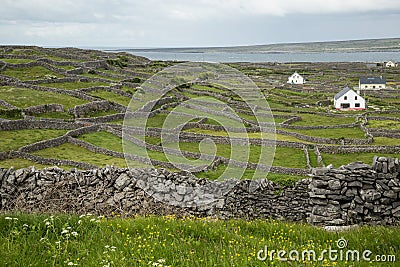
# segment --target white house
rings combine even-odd
[[[386,87],[386,78],[382,76],[378,77],[363,77],[359,78],[359,89],[367,89],[374,90],[385,89]]]
[[[393,67],[397,67],[398,65],[398,64],[392,61],[389,61],[385,63],[385,67],[389,68]]]
[[[334,96],[334,107],[339,110],[362,110],[366,108],[365,99],[358,94],[353,90],[348,87],[346,87],[343,89],[338,93]]]
[[[294,84],[304,84],[305,80],[303,76],[302,76],[296,72],[294,72],[288,79],[287,83]]]

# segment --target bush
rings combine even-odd
[[[21,119],[23,118],[23,114],[21,109],[11,109],[9,110],[0,110],[0,117],[4,118],[13,119]]]

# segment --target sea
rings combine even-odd
[[[172,52],[138,51],[129,51],[122,49],[115,49],[119,51],[125,51],[138,56],[143,56],[152,60],[182,61],[205,62],[227,63],[238,62],[276,62],[280,63],[299,62],[364,62],[369,63],[386,62],[390,60],[396,62],[400,62],[400,52],[331,52],[291,53],[240,53],[218,52],[190,53],[192,52]]]

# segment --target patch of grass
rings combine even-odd
[[[325,165],[331,164],[335,167],[339,167],[342,165],[346,165],[352,162],[359,161],[361,161],[367,164],[372,164],[372,160],[375,155],[382,156],[389,156],[393,158],[399,157],[399,155],[398,154],[376,153],[357,153],[337,154],[333,154],[321,153],[322,158]]]
[[[17,158],[13,158],[15,159],[10,159],[0,160],[0,167],[3,168],[9,168],[13,167],[15,169],[27,168],[28,167],[33,166],[37,169],[43,169],[48,167],[52,167],[49,165],[45,165],[34,162],[29,160]],[[70,169],[66,167],[68,166],[59,166],[57,167],[63,168]]]
[[[122,86],[121,90],[122,90],[129,93],[134,94],[136,92],[136,88],[132,88],[127,86]]]
[[[260,158],[261,150],[261,146],[252,145],[248,148],[247,146],[218,144],[215,144],[216,150],[215,152],[217,156],[221,156],[227,158],[229,158],[243,162],[247,162],[258,163]],[[304,152],[302,150],[298,149],[283,147],[276,147],[274,157],[273,166],[277,166],[297,168],[306,168],[306,164]],[[207,154],[213,154],[214,149],[214,145],[209,143],[202,143],[200,147],[198,143],[179,142],[179,148],[184,151],[199,153],[202,151]],[[273,153],[270,147],[264,147],[263,155],[270,155],[267,153]],[[167,147],[173,147],[173,144],[166,144]],[[265,162],[260,162],[265,164]]]
[[[125,145],[125,151],[123,151],[122,139],[110,133],[103,131],[91,133],[80,136],[79,139],[83,140],[94,145],[112,150],[118,152],[124,152],[129,154],[133,154],[161,161],[168,162],[170,161],[180,163],[184,163],[186,160],[183,158],[177,156],[171,155],[166,156],[164,153],[155,151],[147,150],[136,145],[132,143],[126,142]],[[188,159],[192,165],[200,165],[205,164],[208,162],[198,160]]]
[[[251,169],[246,169],[244,170],[240,168],[234,167],[227,168],[227,165],[222,164],[217,166],[216,170],[204,171],[195,174],[196,177],[201,178],[205,178],[210,180],[225,179],[254,179],[254,175],[255,171]],[[264,173],[263,177],[267,177],[267,173]],[[256,177],[259,178],[263,178],[261,177]]]
[[[295,122],[294,121],[293,125],[306,126],[331,125],[350,124],[355,122],[355,118],[349,117],[336,117],[324,116],[312,114],[298,114],[295,116],[301,116],[303,120]]]
[[[64,107],[66,109],[74,107],[75,105],[79,105],[87,103],[87,101],[81,99],[66,95],[50,92],[39,91],[26,88],[19,88],[7,86],[0,86],[0,98],[15,106],[20,108],[24,108],[32,106],[55,103],[62,104]]]
[[[305,176],[292,175],[288,175],[284,174],[276,173],[269,172],[266,178],[280,185],[285,186],[294,186],[295,183],[303,179],[309,178]]]
[[[276,134],[256,132],[254,133],[230,133],[231,138],[232,137],[243,138],[255,138],[272,139],[276,138],[276,140],[283,141],[289,141],[306,143],[308,142],[306,142],[294,137],[280,134]],[[217,136],[228,136],[228,133],[224,131],[220,131],[208,130],[196,128],[192,128],[184,131],[202,134],[205,134]]]
[[[81,82],[75,81],[77,82],[72,82],[52,83],[43,83],[38,85],[42,86],[56,88],[58,88],[68,90],[72,90],[86,88],[98,86],[109,86],[109,83],[99,82]]]
[[[41,129],[40,129],[28,129],[24,130],[1,131],[0,136],[1,134],[0,151],[17,150],[19,148],[26,145],[36,142],[61,136],[67,132],[66,130]]]
[[[353,128],[344,128],[322,129],[312,129],[308,130],[288,129],[284,129],[287,131],[297,132],[306,135],[318,137],[329,138],[354,138],[363,139],[365,138],[365,134],[359,127],[355,127]]]
[[[93,91],[89,93],[90,95],[101,98],[102,99],[118,103],[125,106],[128,106],[131,100],[130,98],[122,96],[112,92],[101,90],[97,90],[99,91]]]
[[[57,66],[55,67],[67,70],[72,70],[77,68],[75,66],[67,65],[59,65],[61,66]]]
[[[29,59],[21,59],[5,58],[0,58],[0,62],[1,61],[12,64],[16,64],[27,63],[32,62],[35,60]]]
[[[1,74],[12,77],[17,78],[24,81],[29,80],[45,79],[48,75],[53,77],[53,76],[58,78],[65,77],[62,75],[54,72],[44,67],[40,66],[36,66],[32,67],[22,68],[12,69],[8,68],[1,72]]]
[[[8,109],[1,107],[0,110],[0,117],[2,118],[14,120],[19,119],[23,119],[23,114],[21,109]]]
[[[369,120],[368,123],[368,127],[371,128],[385,129],[392,130],[400,130],[400,121],[388,120]]]
[[[281,222],[272,220],[220,220],[208,218],[188,218],[178,219],[172,216],[162,217],[138,217],[128,219],[95,217],[90,215],[79,218],[77,215],[32,215],[8,213],[0,215],[0,265],[33,266],[63,265],[96,266],[175,266],[179,267],[190,266],[287,266],[287,262],[280,262],[275,254],[274,260],[259,261],[256,254],[267,247],[272,250],[288,250],[304,251],[315,250],[317,257],[325,250],[336,247],[336,242],[341,236],[347,241],[349,249],[361,251],[370,250],[375,255],[384,255],[391,254],[399,258],[400,242],[398,238],[400,231],[398,227],[385,227],[381,226],[371,227],[365,226],[338,234],[305,224]],[[338,261],[333,265],[341,267],[349,266],[349,262]],[[307,259],[301,263],[307,266],[314,266],[316,262]],[[357,266],[371,266],[370,261],[357,262]],[[333,262],[326,258],[325,266],[330,266]],[[384,264],[386,266],[396,266],[396,262]],[[384,242],[373,242],[378,239]]]
[[[83,76],[91,78],[99,78],[108,80],[113,81],[119,81],[123,79],[124,78],[115,78],[107,76],[103,76],[98,74],[89,73],[85,73],[80,76]]]
[[[55,158],[89,163],[95,165],[99,167],[104,167],[107,165],[113,165],[121,168],[125,168],[126,164],[125,159],[121,158],[117,158],[97,153],[92,152],[86,149],[69,143],[65,143],[56,147],[48,148],[38,151],[34,152],[33,154],[44,157],[49,158]]]
[[[373,145],[391,146],[398,146],[400,143],[400,139],[384,137],[374,137]]]
[[[223,90],[216,88],[208,86],[200,85],[194,85],[190,87],[193,89],[202,91],[206,90],[207,91],[212,91],[218,93],[225,93],[230,91],[224,90]]]

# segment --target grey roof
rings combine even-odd
[[[353,90],[348,87],[346,87],[343,89],[338,93],[334,96],[335,101],[336,100],[338,99],[344,95],[351,90]]]
[[[386,84],[386,78],[381,76],[379,77],[360,77],[359,81],[361,85],[362,84]]]

